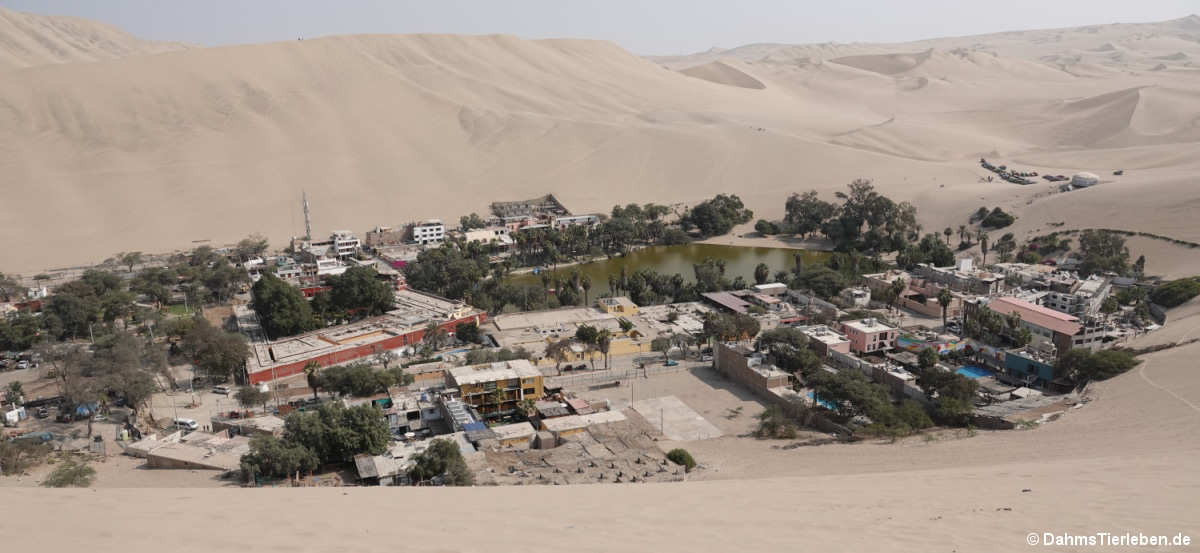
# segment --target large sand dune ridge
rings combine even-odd
[[[978,156],[1025,161],[1046,172],[1132,170],[1114,184],[1088,192],[1099,202],[1127,201],[1121,215],[1153,232],[1200,241],[1200,218],[1191,202],[1196,148],[1200,135],[1200,33],[1193,17],[1154,24],[1110,25],[929,40],[905,44],[756,45],[667,58],[641,58],[605,41],[527,40],[509,36],[363,35],[212,48],[173,49],[140,42],[108,27],[0,10],[0,37],[6,61],[0,67],[0,174],[10,198],[0,209],[0,234],[22,237],[0,245],[1,271],[30,273],[62,265],[101,261],[119,250],[176,250],[199,242],[226,243],[259,231],[278,244],[302,230],[298,199],[307,190],[317,231],[366,228],[435,216],[452,219],[469,211],[485,212],[488,202],[554,192],[576,211],[607,211],[614,203],[694,201],[721,192],[737,192],[762,216],[779,217],[786,195],[813,188],[828,194],[856,177],[872,178],[889,196],[918,202],[926,229],[958,224],[979,204],[1012,206],[1046,218],[1023,218],[1030,232],[1048,222],[1093,219],[1070,202],[1039,211],[1054,186],[979,183]],[[13,47],[34,31],[55,54]],[[1181,214],[1180,220],[1147,216],[1166,209]]]

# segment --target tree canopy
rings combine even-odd
[[[265,273],[253,287],[251,306],[256,312],[263,328],[271,339],[277,339],[315,329],[318,325],[308,302],[299,290],[270,273]]]

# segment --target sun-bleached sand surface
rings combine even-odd
[[[84,20],[44,18],[0,9],[0,36],[62,54],[0,46],[0,172],[11,200],[0,205],[0,235],[22,237],[0,243],[0,271],[22,273],[103,260],[119,250],[170,251],[200,243],[225,244],[257,231],[279,244],[304,229],[298,199],[307,190],[316,232],[347,228],[357,231],[439,215],[451,220],[496,201],[554,193],[576,212],[607,211],[618,202],[694,202],[720,192],[738,193],[761,217],[780,217],[787,194],[815,188],[828,196],[856,177],[871,178],[885,194],[917,204],[926,230],[960,224],[979,205],[1012,207],[1030,229],[1051,222],[1140,230],[1200,242],[1200,197],[1195,192],[1200,109],[1200,18],[1193,16],[1167,22],[1019,32],[894,44],[758,45],[670,58],[642,58],[605,41],[527,40],[510,36],[362,35],[207,48],[150,43]],[[1055,195],[1056,184],[981,183],[980,157],[1045,173],[1096,172],[1107,181],[1090,190]]]

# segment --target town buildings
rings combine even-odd
[[[846,321],[841,324],[841,330],[850,342],[849,347],[852,352],[859,353],[871,353],[892,348],[899,333],[898,329],[889,326],[880,322],[874,318],[866,318],[858,321]]]
[[[446,388],[457,388],[462,401],[486,416],[510,412],[516,409],[519,403],[526,399],[540,399],[544,394],[543,375],[526,360],[516,360],[461,367],[450,368],[445,371]]]
[[[994,295],[1001,292],[1004,282],[1003,275],[975,268],[971,258],[964,258],[958,260],[954,267],[935,267],[929,264],[918,264],[914,272],[917,277],[926,279],[945,286],[949,286],[953,290],[965,293],[981,295]]]
[[[423,221],[413,224],[411,228],[412,238],[415,243],[424,245],[439,244],[445,240],[446,232],[444,223],[439,219],[428,219]]]
[[[251,339],[251,353],[246,362],[245,371],[247,382],[256,384],[302,373],[305,365],[313,361],[323,367],[352,361],[385,351],[403,349],[420,343],[429,325],[445,329],[449,333],[454,333],[458,324],[485,322],[487,313],[464,303],[410,290],[402,290],[395,293],[396,308],[383,315],[351,323],[275,340],[265,335],[257,321],[257,316],[246,306],[234,306],[239,329]]]

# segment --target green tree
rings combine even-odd
[[[697,466],[697,463],[687,450],[680,448],[676,448],[669,451],[665,457],[676,465],[684,466],[686,472],[689,472]]]
[[[749,222],[753,217],[753,212],[746,208],[738,196],[734,195],[719,194],[712,199],[702,202],[693,207],[680,221],[685,229],[696,228],[703,237],[716,236],[728,233],[734,226]]]
[[[561,363],[568,359],[571,351],[572,340],[566,338],[549,343],[546,347],[545,352],[547,357],[554,359],[556,366],[556,372],[561,374]]]
[[[1079,237],[1079,248],[1081,257],[1078,271],[1083,278],[1097,273],[1112,272],[1123,274],[1127,272],[1129,260],[1129,252],[1124,239],[1121,235],[1109,231],[1088,229],[1082,232]]]
[[[247,409],[258,406],[262,406],[265,412],[267,409],[267,403],[271,398],[271,394],[262,390],[256,386],[246,385],[239,388],[235,394],[235,398],[242,407]]]
[[[242,456],[240,463],[244,478],[249,482],[259,475],[274,478],[285,478],[301,473],[313,472],[321,464],[318,456],[310,449],[298,443],[268,435],[256,435],[250,439],[250,451]]]
[[[597,349],[601,352],[604,357],[605,369],[610,368],[609,359],[609,352],[611,347],[612,337],[611,332],[607,329],[602,329],[597,333],[596,341]]]
[[[21,404],[24,393],[23,387],[21,381],[12,381],[7,386],[4,397],[6,402],[15,406]]]
[[[463,342],[474,343],[478,344],[482,342],[482,337],[477,323],[473,321],[468,323],[460,323],[456,326],[455,333],[455,337]]]
[[[947,321],[948,309],[953,300],[953,296],[949,289],[944,287],[939,292],[937,296],[937,301],[941,308],[942,314],[943,328],[945,328]]]
[[[323,387],[322,376],[320,373],[321,365],[316,361],[308,361],[303,368],[306,379],[306,383],[313,393],[313,399],[318,401],[318,389]]]
[[[266,252],[269,246],[268,240],[260,234],[255,233],[239,241],[234,250],[235,254],[242,263],[250,259],[261,256]]]
[[[15,277],[0,272],[0,297],[3,297],[5,302],[12,302],[14,298],[21,298],[26,292],[25,287],[21,286]]]
[[[1164,307],[1170,308],[1179,306],[1200,294],[1200,277],[1192,277],[1167,282],[1156,287],[1148,296],[1151,301]]]
[[[394,289],[388,281],[380,279],[374,268],[362,266],[348,268],[345,273],[328,279],[331,288],[331,299],[335,308],[355,316],[372,316],[382,314],[394,308]]]
[[[672,347],[672,344],[670,339],[666,337],[659,337],[653,339],[651,343],[651,351],[661,352],[664,356],[664,362],[669,361],[669,352]]]
[[[922,349],[919,354],[918,357],[919,366],[923,372],[932,369],[936,366],[940,359],[938,354],[934,348],[928,347]]]
[[[303,446],[316,454],[321,464],[351,462],[356,454],[378,455],[387,449],[390,439],[387,423],[380,410],[370,405],[363,405],[347,408],[338,403],[328,402],[320,405],[317,410],[294,413],[287,417],[283,436],[285,441]]]
[[[227,379],[231,377],[234,370],[243,366],[250,352],[246,339],[240,334],[227,332],[213,326],[204,318],[198,317],[193,320],[192,328],[182,337],[181,349],[192,361],[195,366],[205,372],[209,377]]]
[[[445,439],[437,439],[432,441],[428,448],[417,455],[414,464],[409,470],[409,478],[415,484],[427,483],[439,479],[442,484],[452,486],[468,486],[473,484],[473,476],[469,470],[458,446],[455,442]]]
[[[339,365],[325,368],[321,375],[322,387],[344,396],[367,397],[387,391],[388,387],[395,383],[394,375],[386,371],[378,371],[364,363],[356,363],[349,365]]]
[[[754,273],[754,277],[756,284],[765,284],[770,277],[770,268],[764,263],[759,263],[756,267]]]
[[[120,264],[128,268],[128,272],[132,273],[135,265],[142,262],[143,258],[142,252],[133,251],[135,252],[125,252],[117,254],[116,258]]]
[[[265,273],[253,287],[251,306],[257,313],[263,328],[271,339],[276,339],[297,334],[317,328],[310,306],[299,290],[270,273]]]

